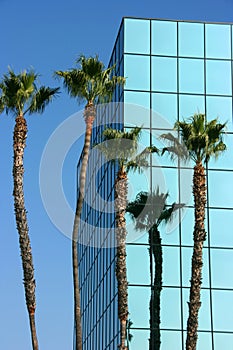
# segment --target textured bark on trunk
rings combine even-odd
[[[25,295],[26,303],[29,315],[32,344],[33,350],[39,350],[36,332],[35,319],[36,300],[35,295],[35,287],[36,287],[34,275],[34,269],[30,242],[28,230],[29,231],[27,220],[27,213],[25,207],[24,192],[23,185],[24,169],[23,162],[24,150],[26,146],[27,128],[26,120],[22,115],[17,116],[14,129],[13,140],[14,157],[13,164],[13,175],[14,187],[13,191],[14,201],[14,208],[17,228],[19,235],[19,242],[22,261],[24,281]]]
[[[120,321],[120,334],[121,342],[119,346],[119,350],[127,350],[127,346],[125,345],[126,339],[126,327],[128,315],[128,284],[127,280],[126,257],[126,237],[127,233],[126,228],[125,216],[127,201],[127,194],[128,190],[127,179],[127,175],[124,169],[120,169],[118,173],[117,177],[115,181],[115,200],[116,222],[116,231],[117,249],[116,272],[116,276],[118,284],[118,317]]]
[[[197,344],[198,316],[199,310],[201,306],[201,291],[202,277],[203,255],[203,245],[206,238],[205,223],[204,224],[205,218],[206,190],[205,170],[201,162],[197,162],[194,168],[193,183],[194,206],[195,208],[195,224],[193,237],[194,243],[192,259],[191,281],[189,301],[188,305],[189,307],[189,315],[187,323],[187,329],[186,350],[195,350]]]
[[[78,233],[81,215],[84,197],[86,178],[88,160],[91,141],[92,128],[94,120],[95,120],[96,112],[95,106],[91,103],[88,103],[85,108],[84,115],[86,126],[85,138],[82,163],[80,172],[79,185],[79,192],[77,200],[76,209],[73,228],[72,237],[72,253],[73,275],[74,301],[74,307],[75,329],[75,350],[82,350],[82,334],[81,317],[80,294],[79,285],[78,262]]]
[[[159,350],[161,345],[160,322],[161,322],[160,317],[161,294],[162,288],[162,268],[163,258],[161,240],[160,233],[155,224],[149,231],[149,240],[150,252],[153,256],[154,264],[154,279],[151,292],[150,307],[150,333],[149,346],[149,350]]]

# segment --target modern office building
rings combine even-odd
[[[206,211],[206,222],[207,238],[204,247],[203,281],[201,295],[202,304],[199,317],[198,350],[233,350],[233,235],[232,227],[233,217],[233,125],[232,121],[233,51],[233,24],[192,22],[169,20],[123,18],[113,50],[109,66],[116,64],[116,74],[127,77],[125,88],[116,88],[113,104],[99,108],[92,139],[93,145],[101,141],[101,134],[105,125],[121,128],[143,125],[142,147],[150,144],[163,145],[157,136],[171,130],[175,121],[188,117],[197,112],[205,113],[209,120],[218,117],[221,122],[229,121],[225,139],[228,149],[218,160],[209,162],[207,172],[208,197]],[[79,262],[84,350],[116,349],[119,342],[119,324],[117,316],[117,286],[115,274],[114,213],[114,182],[118,164],[104,163],[102,155],[92,150],[89,161],[86,194],[81,223],[81,243],[79,247]],[[161,227],[163,258],[163,286],[161,294],[161,350],[184,350],[185,346],[191,266],[192,243],[194,220],[192,189],[192,163],[180,164],[173,162],[167,157],[152,156],[150,160],[150,167],[142,174],[129,175],[129,200],[133,199],[140,190],[151,191],[159,186],[162,192],[169,191],[169,204],[176,202],[185,203],[185,207],[177,215],[172,225]],[[130,332],[133,336],[130,346],[132,350],[148,349],[149,330],[149,305],[153,275],[153,270],[148,250],[148,236],[146,232],[135,232],[133,224],[128,220],[127,266],[129,289],[129,317],[133,323]]]

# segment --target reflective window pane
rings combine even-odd
[[[129,349],[131,348],[135,350],[147,349],[148,345],[148,340],[150,336],[150,334],[149,330],[142,330],[134,329],[134,322],[130,330],[130,334],[132,335],[132,339],[129,344],[130,344]],[[133,319],[132,321],[129,315],[130,320],[133,322]],[[112,347],[108,348],[111,349],[111,348]],[[115,350],[115,347],[114,348]]]
[[[186,206],[191,205],[193,205],[193,196],[192,192],[193,182],[193,169],[181,169],[180,172],[180,197],[181,203],[185,204]]]
[[[206,93],[208,94],[225,95],[231,95],[232,91],[231,83],[231,63],[227,61],[207,60],[206,63]]]
[[[178,174],[177,169],[167,168],[152,168],[152,188],[157,189],[157,187],[159,188],[160,192],[165,193],[169,192],[169,196],[166,202],[170,205],[175,202],[178,202]]]
[[[228,25],[212,24],[206,24],[205,28],[206,32],[206,57],[211,58],[226,58],[230,59],[231,57],[231,47],[230,30],[230,26]]]
[[[190,23],[181,22],[179,25],[178,29],[179,35],[179,55],[181,56],[198,57],[204,57],[204,25],[199,23]]]
[[[215,172],[210,170],[208,174],[208,181],[209,201],[209,205],[214,207],[233,208],[233,184],[232,177],[233,173],[231,172],[215,171]]]
[[[174,123],[176,122],[177,118],[177,95],[175,94],[169,94],[153,93],[152,96],[152,111],[153,109],[152,118],[152,128],[171,129],[173,129]]]
[[[195,95],[184,95],[180,94],[179,97],[179,116],[180,120],[184,118],[185,119],[195,114],[196,113],[201,113],[205,114],[205,98],[203,94],[203,96]]]
[[[194,219],[194,209],[189,208],[185,208],[182,212],[183,215],[181,223],[181,229],[182,245],[187,245],[192,246],[193,244],[193,237]]]
[[[233,334],[221,333],[214,333],[214,349],[218,350],[227,349],[228,349],[230,344],[232,345],[233,343]]]
[[[195,59],[180,59],[179,62],[179,88],[180,92],[198,93],[200,94],[204,93],[204,62],[203,60]]]
[[[221,123],[223,123],[227,122],[227,131],[233,131],[232,114],[232,97],[207,96],[206,99],[206,104],[207,120],[211,120],[217,117]]]
[[[151,294],[151,288],[149,287],[141,287],[129,286],[128,289],[128,300],[130,317],[133,322],[133,326],[137,328],[148,328],[149,326],[149,305]]]
[[[161,331],[161,350],[174,350],[174,344],[176,344],[176,348],[178,349],[182,349],[182,337],[181,332],[177,331]]]
[[[162,290],[161,295],[162,295],[161,300],[161,328],[170,329],[181,329],[181,316],[180,295],[180,289],[178,288],[165,288],[165,286]]]
[[[124,70],[126,81],[125,88],[127,89],[138,90],[150,90],[150,58],[146,56],[126,55],[125,54],[124,65],[125,63]]]
[[[233,221],[233,212],[232,210],[220,209],[211,209],[209,212],[210,228],[211,236],[210,234],[211,246],[222,247],[233,247],[233,236],[232,232],[229,228],[229,226]],[[223,223],[228,223],[227,225],[223,225]]]
[[[129,124],[133,125],[146,127],[150,127],[150,94],[145,92],[137,92],[125,91],[124,96],[124,120],[126,125]]]
[[[177,90],[177,59],[175,58],[167,58],[153,57],[152,60],[152,90],[155,91],[159,91],[176,92]]]
[[[150,284],[150,259],[148,250],[148,246],[140,245],[128,245],[127,248],[127,270],[128,276],[127,274],[128,283],[131,284]],[[137,271],[137,273],[134,272]]]
[[[180,284],[180,252],[179,248],[175,247],[164,247],[162,248],[163,252],[163,278],[162,278],[164,287],[165,286],[179,286]]]
[[[125,36],[124,40],[125,50],[123,51],[130,53],[140,53],[149,54],[150,52],[150,21],[148,20],[139,20],[131,19],[127,18],[129,19],[125,19],[124,26],[125,32]]]
[[[224,291],[214,290],[212,291],[213,311],[213,322],[214,330],[219,331],[233,331],[233,315],[232,311],[233,299],[233,291]]]
[[[159,55],[177,56],[177,24],[176,22],[164,21],[152,21],[152,54]]]
[[[233,277],[232,273],[233,267],[233,250],[227,249],[212,249],[211,252],[211,268],[212,284],[213,288],[233,288]]]

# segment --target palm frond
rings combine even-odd
[[[55,74],[57,76],[63,78],[63,85],[67,90],[71,97],[77,98],[81,103],[84,99],[87,102],[97,103],[98,102],[109,102],[117,85],[123,86],[125,82],[125,78],[121,77],[111,76],[115,68],[115,65],[106,69],[103,63],[99,59],[97,55],[93,57],[85,57],[84,55],[80,55],[76,61],[78,68],[74,68],[70,70],[66,71],[56,71]]]
[[[226,149],[226,145],[224,145],[223,141],[223,137],[226,126],[226,122],[222,124],[218,122],[218,117],[208,122],[204,114],[194,114],[191,118],[186,121],[178,122],[175,124],[175,128],[179,131],[183,142],[187,148],[190,158],[195,161],[201,161],[208,162],[212,155],[214,158],[218,157],[220,153]]]
[[[59,88],[51,88],[43,86],[33,95],[31,103],[28,109],[28,110],[30,114],[35,113],[43,113],[43,112],[45,108],[49,103],[52,99],[52,98],[56,97],[59,91]]]

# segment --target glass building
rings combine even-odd
[[[93,132],[92,146],[101,141],[101,133],[106,125],[122,129],[137,125],[143,128],[141,143],[142,147],[154,144],[159,147],[164,146],[158,136],[172,130],[175,121],[188,117],[198,112],[206,114],[208,120],[218,117],[221,122],[228,121],[225,139],[228,149],[218,160],[209,162],[207,172],[206,240],[203,255],[204,264],[201,296],[202,304],[199,315],[198,350],[233,350],[233,235],[232,231],[233,213],[233,145],[232,100],[233,24],[219,23],[209,23],[148,19],[123,18],[113,50],[109,65],[116,64],[115,74],[125,76],[127,80],[124,89],[118,87],[114,94],[113,104],[98,107],[98,114]],[[117,314],[117,285],[115,275],[114,213],[114,182],[118,166],[104,161],[102,155],[93,147],[89,161],[85,202],[83,208],[79,249],[79,262],[84,350],[116,349],[119,342],[119,324]],[[153,156],[150,160],[150,166],[143,174],[129,174],[129,200],[133,200],[140,190],[151,191],[159,187],[161,192],[169,192],[169,203],[184,203],[185,207],[178,212],[172,224],[160,227],[163,253],[163,287],[161,293],[161,350],[185,349],[186,330],[188,310],[194,216],[192,192],[192,163],[181,164],[166,157]],[[128,279],[129,317],[133,323],[130,332],[133,336],[130,346],[133,350],[149,349],[150,319],[149,306],[154,271],[148,251],[148,232],[136,232],[133,224],[128,217],[127,266]]]

